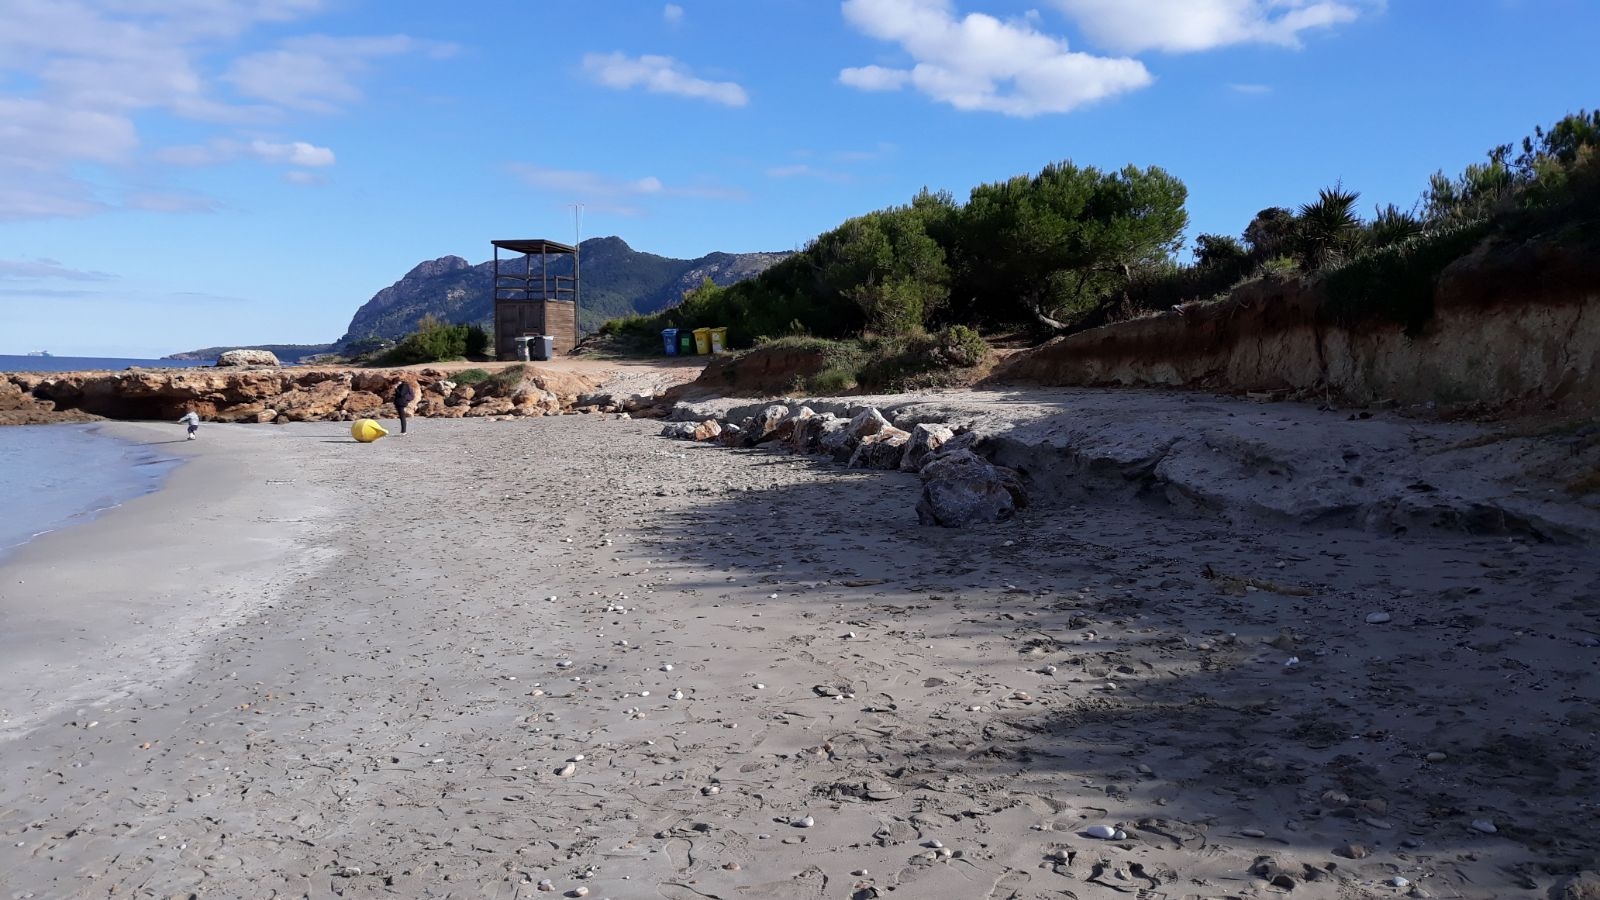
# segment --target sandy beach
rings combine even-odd
[[[1569,875],[1600,868],[1600,586],[1592,548],[1513,538],[1266,526],[1091,494],[1038,502],[1007,524],[954,531],[917,526],[915,475],[845,470],[815,459],[662,440],[657,423],[593,415],[517,420],[418,420],[407,436],[357,446],[342,423],[206,426],[165,488],[71,531],[43,537],[0,566],[6,632],[0,636],[0,874],[6,897],[234,897],[971,898],[1542,897]],[[122,423],[106,427],[142,443],[178,438],[175,426]]]

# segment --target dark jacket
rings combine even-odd
[[[396,406],[401,407],[411,404],[415,399],[415,390],[409,382],[405,381],[401,381],[394,390],[393,397],[393,401]]]

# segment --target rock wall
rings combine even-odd
[[[1320,286],[1295,279],[1268,279],[1239,288],[1227,301],[1100,328],[1061,338],[1009,361],[992,376],[994,382],[1024,381],[1050,385],[1180,386],[1253,391],[1326,391],[1345,400],[1504,404],[1553,401],[1575,409],[1600,406],[1600,259],[1556,244],[1530,243],[1513,247],[1485,245],[1445,270],[1435,292],[1435,315],[1420,336],[1408,337],[1399,325],[1381,322],[1350,329],[1329,323]]]
[[[595,384],[576,375],[526,367],[519,378],[500,379],[475,385],[457,385],[441,370],[289,369],[190,369],[0,375],[0,424],[74,420],[95,416],[120,419],[176,419],[191,408],[208,421],[244,422],[346,421],[364,417],[393,417],[396,413],[390,398],[400,379],[411,378],[419,390],[413,414],[424,417],[537,416],[571,411]]]

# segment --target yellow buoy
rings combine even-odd
[[[388,435],[389,432],[376,421],[371,419],[359,419],[352,423],[351,432],[352,437],[358,442],[369,443]]]

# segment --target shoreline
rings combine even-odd
[[[121,470],[105,483],[100,496],[76,498],[69,513],[48,520],[45,528],[25,534],[0,535],[0,563],[30,544],[48,535],[63,532],[89,523],[139,497],[158,491],[183,460],[153,451],[141,451],[139,444],[107,431],[98,423],[61,423],[33,423],[34,427],[55,428],[80,434],[87,448],[95,443],[115,450]],[[65,464],[68,470],[80,470],[84,465],[100,466],[104,460],[97,458],[89,461],[75,460]],[[77,452],[74,444],[79,438],[68,438],[63,447],[51,447],[54,452]],[[30,460],[22,459],[17,463],[25,468]],[[62,465],[63,459],[51,459],[52,464]]]
[[[1487,898],[1547,887],[1595,856],[1597,764],[1571,749],[1592,738],[1600,648],[1576,641],[1597,624],[1586,550],[1517,539],[1279,527],[1157,509],[1111,492],[1044,501],[997,527],[951,530],[916,526],[917,479],[908,473],[844,470],[809,458],[661,440],[654,422],[565,416],[504,422],[418,420],[408,436],[356,446],[335,422],[262,429],[207,426],[175,488],[203,494],[207,460],[236,515],[197,524],[193,543],[218,555],[244,538],[221,526],[246,518],[277,551],[258,557],[231,622],[179,648],[189,659],[152,689],[60,715],[0,748],[0,882],[47,896],[170,895],[520,896],[817,898],[886,895],[948,900],[1124,895],[1272,896],[1292,882],[1296,898],[1405,895],[1396,878],[1439,896]],[[164,490],[100,546],[124,553],[176,508]],[[273,495],[281,469],[327,509],[307,519],[301,495]]]
[[[249,521],[251,510],[321,516],[315,501],[282,501],[254,477],[275,470],[269,458],[246,461],[241,451],[251,442],[213,425],[199,442],[171,441],[172,426],[108,422],[94,426],[102,438],[134,444],[184,444],[171,452],[177,462],[153,487],[78,522],[46,532],[0,554],[0,580],[6,596],[6,627],[0,639],[0,741],[16,738],[70,706],[101,703],[128,696],[183,671],[199,642],[253,604],[242,587],[298,547],[303,535]]]

